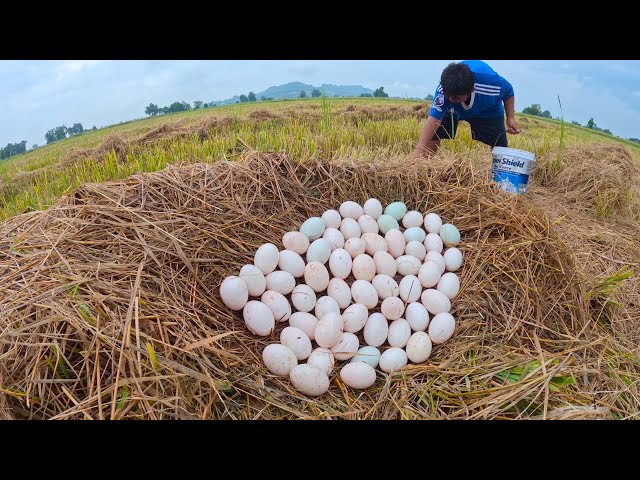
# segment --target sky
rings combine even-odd
[[[318,86],[322,84],[359,85],[373,89],[382,86],[390,96],[424,98],[435,91],[442,70],[448,63],[462,59],[445,60],[109,60],[0,60],[0,146],[27,140],[27,147],[46,144],[44,133],[57,126],[81,123],[85,129],[104,126],[143,117],[145,108],[150,102],[162,107],[176,101],[188,102],[222,100],[251,91],[257,93],[271,86],[298,81]],[[598,128],[609,129],[616,136],[640,138],[640,60],[490,60],[486,59],[487,63],[514,86],[516,112],[536,102],[555,117],[560,115],[558,100],[559,94],[565,121],[578,121],[583,126],[592,116]]]

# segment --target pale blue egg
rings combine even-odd
[[[460,239],[461,239],[459,230],[452,224],[447,223],[447,224],[442,225],[439,234],[442,239],[444,244],[450,246],[456,246],[460,243]]]
[[[399,229],[399,225],[397,219],[392,216],[387,214],[384,214],[378,217],[377,221],[381,234],[384,235],[391,229]]]
[[[405,203],[397,201],[399,202],[394,202],[388,205],[385,209],[384,213],[393,217],[396,221],[400,221],[404,216],[406,214],[407,210]]]
[[[302,224],[300,228],[300,232],[307,236],[311,241],[315,240],[321,237],[324,232],[326,227],[325,223],[321,218],[317,217],[311,217]]]
[[[351,362],[363,362],[368,364],[374,368],[377,368],[381,354],[378,348],[371,346],[366,346],[359,349],[356,354],[351,360]]]
[[[404,231],[404,235],[407,243],[411,241],[417,241],[422,243],[426,237],[426,233],[422,228],[418,227],[410,227]]]

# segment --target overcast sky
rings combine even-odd
[[[28,149],[34,144],[45,145],[45,132],[55,126],[81,123],[84,128],[99,127],[144,116],[145,107],[151,102],[163,107],[175,101],[222,100],[237,94],[262,91],[270,86],[299,81],[317,86],[323,84],[361,85],[373,89],[382,86],[392,96],[424,98],[436,89],[442,69],[453,60],[255,60],[199,60],[111,60],[107,61],[77,60],[66,61],[52,60],[35,61],[0,60],[0,146],[26,140]],[[620,137],[640,137],[640,60],[597,60],[484,60],[513,84],[516,97],[516,112],[536,102],[555,116],[560,114],[557,95],[561,98],[565,120],[575,120],[584,125],[592,116],[599,128],[607,128]]]

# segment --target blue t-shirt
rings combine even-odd
[[[495,118],[504,117],[503,100],[514,96],[513,87],[509,82],[498,74],[484,62],[475,60],[467,60],[460,62],[468,65],[475,77],[474,89],[468,106],[464,104],[452,104],[443,94],[441,84],[437,87],[429,115],[441,121],[445,115],[452,111],[458,114],[460,119],[475,118]]]

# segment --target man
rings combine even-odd
[[[512,85],[482,61],[467,60],[457,63],[451,63],[443,70],[427,120],[421,132],[417,147],[413,153],[413,158],[419,158],[436,152],[442,139],[454,138],[457,132],[459,120],[465,120],[470,124],[473,139],[490,146],[508,146],[506,131],[511,134],[518,134],[520,130],[515,118],[514,94]],[[505,127],[505,110],[506,112],[506,130]]]

